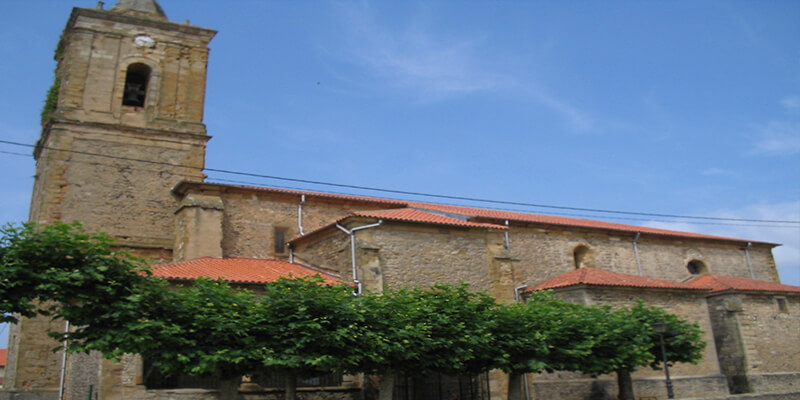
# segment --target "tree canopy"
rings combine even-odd
[[[140,354],[166,374],[214,375],[230,382],[234,393],[239,377],[281,374],[287,377],[287,398],[293,398],[295,377],[335,372],[380,374],[385,378],[381,396],[388,395],[394,375],[417,376],[435,372],[451,375],[470,375],[499,368],[518,378],[524,373],[567,370],[596,374],[617,372],[621,399],[631,398],[630,373],[643,366],[660,367],[662,358],[659,337],[651,324],[664,321],[675,334],[664,337],[670,362],[699,362],[704,346],[698,326],[638,300],[634,305],[614,310],[608,307],[579,305],[555,298],[547,293],[533,293],[525,304],[497,304],[489,295],[471,290],[466,284],[388,289],[381,295],[354,296],[347,285],[325,285],[320,277],[281,279],[266,285],[257,293],[232,287],[225,282],[202,279],[175,285],[153,277],[142,260],[114,250],[108,235],[87,233],[80,225],[60,223],[48,226],[28,225],[2,228],[0,242],[0,309],[2,321],[17,322],[19,317],[45,316],[67,320],[74,324],[70,332],[50,332],[53,338],[68,342],[68,352],[100,351],[107,358],[117,359],[124,354]]]

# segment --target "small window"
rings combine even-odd
[[[286,249],[286,238],[288,229],[284,227],[274,227],[274,233],[273,237],[274,241],[274,254],[281,254],[285,253]]]
[[[574,264],[576,269],[584,268],[587,267],[587,262],[589,257],[590,251],[589,247],[584,245],[578,245],[573,251]]]
[[[130,65],[127,70],[122,104],[125,106],[144,107],[147,91],[147,87],[150,75],[150,67],[144,64],[138,63]]]
[[[707,266],[701,261],[697,260],[692,260],[688,262],[686,267],[689,273],[693,275],[707,274],[708,270]]]
[[[786,298],[782,297],[776,297],[775,299],[777,306],[779,312],[784,313],[788,313],[788,303]]]

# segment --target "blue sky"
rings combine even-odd
[[[211,44],[205,120],[210,133],[207,167],[278,176],[427,193],[584,208],[765,220],[800,220],[800,1],[555,2],[489,1],[429,2],[264,1],[240,0],[235,2],[165,0],[161,3],[170,19],[219,30]],[[72,6],[95,8],[96,1],[10,1],[4,2],[0,22],[0,139],[33,144],[40,133],[39,112],[53,75],[52,53]],[[774,252],[783,282],[800,286],[800,224],[726,222],[715,224],[659,217],[622,219],[620,215],[574,211],[566,213],[599,219],[782,243]],[[1,221],[23,221],[27,216],[34,165],[32,157],[0,153]],[[210,173],[210,180],[232,180],[264,185],[343,191],[330,187]],[[28,154],[28,148],[0,144],[0,151]],[[553,214],[554,209],[514,207],[527,211]],[[378,192],[345,190],[349,193],[389,196]]]

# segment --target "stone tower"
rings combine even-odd
[[[43,115],[43,130],[34,153],[37,164],[30,214],[30,221],[41,223],[80,221],[87,230],[108,232],[120,244],[138,255],[155,260],[172,260],[175,201],[169,191],[180,180],[202,180],[207,136],[203,118],[208,46],[216,31],[168,21],[162,7],[154,0],[121,0],[109,10],[75,8],[62,34],[56,53],[56,78]],[[58,345],[43,334],[47,319],[27,319],[11,328],[4,397],[19,398],[57,398],[63,359],[50,351]],[[64,329],[61,322],[51,329]]]

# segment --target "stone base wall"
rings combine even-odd
[[[6,389],[4,390],[0,390],[0,400],[58,400],[58,390],[42,389]]]
[[[547,399],[593,400],[612,400],[616,398],[618,392],[616,379],[592,379],[534,380],[529,378],[529,386],[532,399],[542,400]],[[692,397],[708,398],[728,394],[727,384],[724,376],[713,376],[676,377],[672,379],[674,391],[677,398]],[[637,399],[658,400],[667,398],[666,386],[664,379],[647,378],[643,379],[633,379],[634,392]]]
[[[779,392],[790,391],[800,393],[800,372],[789,372],[785,373],[768,373],[749,376],[753,391],[757,393],[762,392]]]

